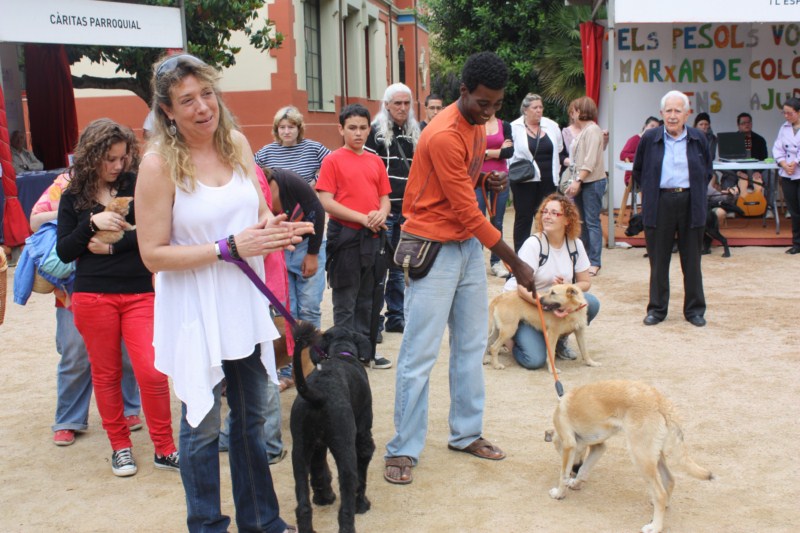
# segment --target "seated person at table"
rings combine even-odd
[[[620,160],[629,163],[633,162],[638,145],[642,135],[647,130],[656,127],[660,125],[659,119],[650,115],[646,120],[641,131],[628,139],[620,154]],[[631,176],[631,172],[626,170],[624,177],[624,182],[626,186],[629,184]]]
[[[752,116],[748,113],[744,112],[737,115],[737,123],[738,131],[745,135],[745,148],[747,152],[746,157],[755,159],[762,161],[769,157],[766,142],[764,138],[758,134],[752,131]],[[738,185],[740,190],[743,194],[747,191],[751,191],[762,186],[763,182],[761,173],[757,171],[738,171],[735,179],[730,171],[724,174],[722,183],[723,187],[730,187]]]
[[[10,141],[12,156],[12,162],[14,169],[17,174],[29,171],[42,170],[44,166],[42,162],[38,160],[32,152],[26,149],[26,141],[24,133],[20,131],[14,131],[11,136]]]

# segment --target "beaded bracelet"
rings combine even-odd
[[[94,214],[91,214],[89,220],[89,226],[92,233],[95,233],[101,229],[93,222],[93,218]]]
[[[237,260],[241,259],[236,246],[234,235],[230,234],[227,238],[227,243],[229,248],[230,254],[232,258]]]

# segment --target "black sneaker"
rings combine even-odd
[[[154,465],[156,468],[164,470],[179,471],[179,453],[177,450],[172,453],[164,456],[160,456],[157,454],[154,455]]]
[[[376,355],[374,360],[370,361],[370,367],[376,369],[388,369],[392,367],[393,363],[389,359]]]
[[[125,448],[123,449],[113,451],[112,456],[112,472],[119,477],[124,477],[131,476],[137,473],[137,467],[132,455],[131,448]]]
[[[396,322],[398,323],[387,324],[386,329],[387,332],[399,333],[403,333],[405,325],[404,322]]]

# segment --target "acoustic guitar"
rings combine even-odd
[[[744,212],[744,216],[749,217],[758,217],[764,214],[767,206],[767,202],[763,192],[763,187],[756,183],[751,178],[748,180],[740,180],[740,188],[741,192],[736,203],[739,208]],[[752,190],[747,189],[752,188]]]

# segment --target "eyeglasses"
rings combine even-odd
[[[557,218],[563,216],[563,213],[558,211],[550,210],[545,208],[541,210],[542,215],[549,215],[553,216]]]
[[[189,63],[193,63],[199,66],[205,66],[206,64],[201,60],[193,55],[183,53],[185,54],[178,54],[171,56],[162,62],[156,69],[156,77],[157,79],[176,68],[181,61],[184,60]]]

